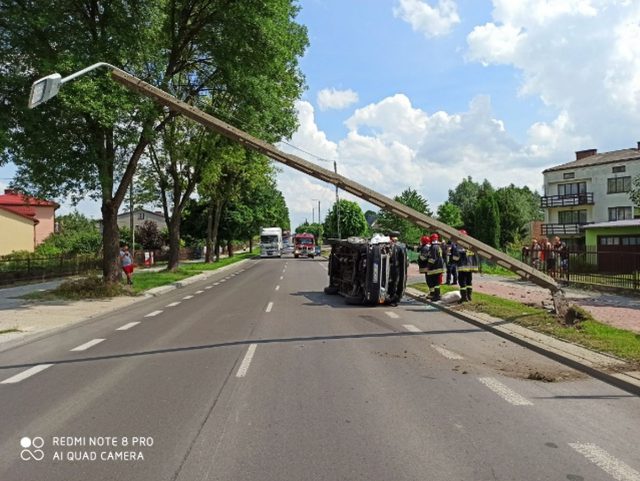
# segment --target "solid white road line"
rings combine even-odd
[[[199,290],[194,293],[196,294],[200,294],[204,292],[204,290]]]
[[[164,311],[160,310],[155,310],[157,311],[153,311],[145,315],[144,317],[153,317],[158,315],[162,313]]]
[[[597,445],[590,443],[569,443],[570,446],[606,472],[615,479],[619,481],[640,481],[640,473],[623,462],[615,458]]]
[[[455,360],[464,360],[463,356],[460,355],[443,347],[435,345],[436,344],[431,344],[431,347],[434,349],[446,358],[448,359]]]
[[[404,324],[403,327],[407,330],[411,332],[422,332],[420,329],[413,325],[409,324]]]
[[[266,308],[266,311],[264,311],[268,313],[271,312],[271,311],[273,307],[273,302],[269,302]]]
[[[253,357],[257,346],[257,344],[251,344],[248,349],[242,362],[236,374],[236,377],[240,378],[245,376],[251,363]]]
[[[105,341],[105,339],[94,339],[86,343],[76,347],[70,350],[71,351],[83,351],[88,349],[93,346]]]
[[[275,288],[276,292],[277,291],[280,289],[280,285],[277,285]]]
[[[509,388],[505,385],[494,378],[489,377],[477,378],[482,383],[505,400],[514,405],[520,406],[533,405],[533,403],[528,400]]]
[[[122,331],[127,330],[141,323],[139,322],[131,322],[129,323],[124,325],[119,328],[118,328],[115,330]]]
[[[175,301],[177,302],[173,302],[167,305],[166,307],[174,307],[182,303],[179,301]]]
[[[400,316],[394,312],[390,311],[385,311],[385,314],[389,317],[393,319],[398,319]]]
[[[33,367],[0,382],[0,384],[8,384],[17,383],[38,373],[52,366],[54,364],[41,364]]]

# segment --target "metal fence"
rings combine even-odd
[[[54,256],[34,256],[16,257],[6,256],[0,258],[0,285],[8,285],[20,281],[25,281],[44,280],[56,277],[61,277],[86,273],[102,269],[102,258],[89,255],[78,255],[70,256],[66,255]]]
[[[551,249],[531,251],[523,249],[522,256],[522,261],[535,267],[553,277],[559,282],[570,284],[587,285],[640,291],[640,252],[618,249],[607,250],[605,246],[601,246],[601,250],[591,249],[573,250],[569,249],[561,251]]]

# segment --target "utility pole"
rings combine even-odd
[[[312,207],[312,224],[315,223],[315,207]]]
[[[133,178],[130,185],[130,218],[131,240],[131,248],[130,252],[132,253],[132,257],[135,258],[135,237],[134,214],[134,202],[133,197],[134,193],[133,184]]]
[[[336,182],[336,202],[337,224],[337,230],[338,238],[341,239],[340,222],[340,208],[339,199],[338,186]],[[337,163],[334,159],[334,170],[337,176]]]

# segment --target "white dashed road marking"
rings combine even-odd
[[[195,296],[191,295],[186,295],[188,296],[183,297],[183,300],[188,300],[193,298]]]
[[[273,302],[269,302],[266,308],[266,311],[264,311],[268,313],[271,312],[271,311],[273,307]]]
[[[282,276],[281,275],[280,280],[283,280],[285,278]]]
[[[208,290],[212,288],[214,286],[212,285],[208,285],[210,286],[206,286],[205,289]]]
[[[640,473],[623,462],[615,458],[597,445],[590,443],[569,443],[570,446],[606,472],[615,479],[619,481],[640,481]]]
[[[0,384],[10,384],[17,383],[38,373],[52,366],[54,364],[42,364],[33,367],[0,382]]]
[[[145,315],[144,317],[153,317],[158,315],[162,313],[164,311],[160,310],[155,310],[157,311],[153,311]]]
[[[212,285],[215,286],[216,286],[220,284],[220,282],[217,282]]]
[[[236,374],[236,377],[240,378],[245,376],[251,363],[253,357],[258,344],[251,344],[248,349],[246,354]]]
[[[204,290],[199,290],[194,293],[196,294],[200,294],[204,292]]]
[[[394,312],[390,311],[385,311],[385,314],[389,317],[393,319],[398,319],[400,316]]]
[[[277,285],[275,288],[276,292],[277,291],[280,289],[280,285]]]
[[[83,351],[88,349],[106,340],[104,339],[94,339],[86,343],[76,347],[70,350],[71,351]]]
[[[173,302],[167,305],[166,307],[174,307],[182,303],[179,301],[175,301],[177,302]]]
[[[411,332],[422,332],[420,329],[413,325],[409,324],[404,324],[403,327],[407,330]]]
[[[139,322],[131,322],[129,323],[124,325],[119,328],[118,328],[115,330],[122,331],[127,330],[141,323]]]
[[[443,347],[432,344],[430,346],[446,358],[448,359],[455,360],[461,360],[465,359],[462,356]]]
[[[528,400],[509,388],[505,385],[494,378],[488,377],[478,378],[481,383],[482,383],[505,400],[514,405],[520,406],[533,405],[533,403]]]

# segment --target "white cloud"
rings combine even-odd
[[[454,25],[461,21],[457,12],[457,6],[455,0],[438,0],[437,5],[433,6],[428,2],[421,0],[399,0],[398,5],[394,8],[393,12],[395,16],[400,18],[411,25],[412,29],[422,33],[428,37],[442,36],[450,33]]]
[[[574,124],[567,113],[563,112],[551,123],[538,122],[529,127],[527,143],[521,145],[513,139],[504,123],[493,114],[489,96],[478,96],[471,101],[467,110],[459,113],[435,112],[430,114],[414,106],[406,95],[396,94],[357,110],[344,122],[350,132],[336,143],[327,140],[315,123],[312,106],[305,101],[298,104],[300,127],[291,142],[321,157],[337,160],[339,172],[348,178],[390,197],[397,195],[407,188],[413,188],[427,198],[433,210],[447,198],[449,189],[455,188],[463,178],[470,175],[479,182],[486,178],[496,187],[512,184],[539,190],[542,183],[542,169],[571,159],[574,151],[591,142],[590,138],[577,135]],[[306,219],[311,221],[311,210],[316,204],[311,199],[321,199],[323,216],[335,200],[334,187],[285,167],[278,176],[278,182],[289,207],[294,228]],[[331,169],[332,164],[306,156],[323,167]],[[357,199],[364,210],[378,208]]]
[[[330,109],[344,109],[358,102],[358,94],[354,91],[350,89],[344,90],[337,90],[333,88],[329,89],[323,89],[317,93],[317,102],[320,110],[324,111]]]
[[[511,65],[521,73],[520,95],[538,96],[547,105],[556,109],[559,115],[572,125],[574,132],[593,132],[595,144],[578,147],[621,148],[632,145],[637,135],[637,126],[640,119],[640,2],[625,0],[523,0],[516,2],[509,0],[493,0],[493,22],[475,27],[467,37],[469,60],[488,65]]]

